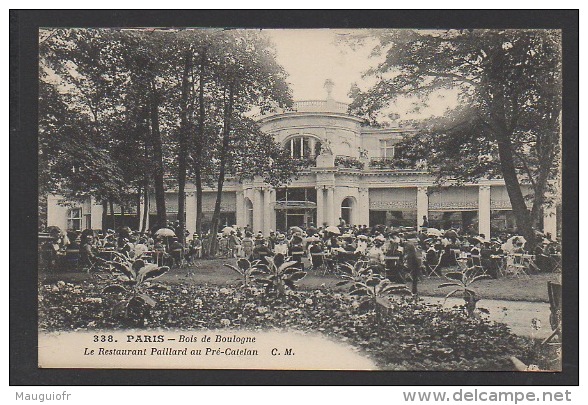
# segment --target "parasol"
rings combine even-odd
[[[520,236],[514,236],[510,238],[501,246],[502,250],[507,253],[511,253],[515,251],[516,246],[514,245],[522,243],[523,245],[526,243],[526,239],[524,237]]]
[[[303,231],[300,227],[296,226],[292,226],[291,228],[290,226],[290,230],[293,234],[298,233],[302,234],[303,232]]]
[[[442,236],[442,232],[439,230],[435,228],[427,228],[427,235],[432,236]]]
[[[156,237],[157,236],[168,237],[174,237],[176,236],[174,231],[168,228],[161,228],[155,232]]]
[[[235,229],[231,227],[228,226],[222,229],[222,234],[225,235],[229,235],[232,233],[230,232],[235,232]]]
[[[326,228],[325,231],[335,234],[340,235],[341,233],[340,229],[336,226],[330,226]]]

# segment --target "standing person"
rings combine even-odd
[[[405,264],[410,273],[412,281],[412,286],[411,290],[413,295],[416,295],[418,292],[418,281],[420,276],[420,272],[421,262],[417,254],[416,248],[414,244],[410,242],[405,243],[403,251],[404,251]]]
[[[242,240],[241,242],[242,250],[242,257],[247,258],[245,259],[251,260],[251,256],[253,252],[254,243],[251,232],[247,231],[245,231],[245,236]]]
[[[425,228],[425,229],[429,227],[429,222],[426,215],[423,215],[423,221],[421,227],[421,228]]]
[[[235,231],[231,231],[229,236],[228,237],[228,255],[233,258],[236,258],[238,249],[239,242],[236,235]]]
[[[202,241],[199,236],[196,232],[193,236],[192,243],[192,247],[194,250],[194,257],[198,259],[202,257]]]
[[[279,233],[277,236],[276,244],[274,245],[274,249],[273,249],[275,254],[281,254],[285,256],[287,256],[288,252],[288,245],[284,234]]]
[[[367,243],[368,237],[362,234],[357,236],[357,247],[355,251],[357,253],[358,253],[363,256],[367,253],[368,245]]]

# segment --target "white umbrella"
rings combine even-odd
[[[523,245],[526,243],[526,239],[522,236],[516,235],[518,236],[514,236],[508,239],[506,243],[510,243],[514,245],[517,242],[522,243]]]
[[[427,228],[427,235],[432,236],[442,236],[443,234],[439,229],[433,228]]]
[[[157,236],[168,237],[174,237],[176,236],[174,231],[168,228],[161,228],[155,232],[156,237]]]
[[[326,228],[325,231],[335,234],[340,235],[338,234],[342,234],[341,233],[340,229],[336,226],[330,226]]]
[[[522,242],[523,246],[526,242],[525,238],[521,236],[514,236],[510,238],[501,246],[501,249],[506,253],[513,253],[515,249],[515,243],[520,242]]]
[[[230,232],[235,232],[235,229],[231,227],[227,226],[228,227],[223,228],[222,233],[225,235],[229,235],[232,233]]]
[[[294,226],[290,227],[290,232],[291,230],[292,234],[296,234],[297,233],[302,234],[303,232],[302,228],[301,228],[297,226]]]

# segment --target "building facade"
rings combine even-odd
[[[503,181],[499,179],[440,189],[434,187],[434,178],[423,165],[406,166],[395,155],[395,145],[410,133],[401,127],[373,128],[364,126],[361,119],[347,113],[347,105],[333,100],[329,93],[326,100],[304,101],[295,103],[294,110],[257,117],[261,130],[270,134],[296,158],[309,159],[313,164],[286,187],[275,189],[258,178],[240,181],[229,179],[225,183],[221,208],[223,224],[249,228],[256,232],[260,230],[266,234],[272,230],[284,230],[292,226],[321,225],[338,225],[340,218],[353,225],[368,225],[417,226],[422,224],[423,216],[427,216],[430,226],[440,228],[458,227],[471,229],[487,236],[516,227],[509,200]],[[102,228],[102,203],[90,200],[78,205],[66,204],[60,196],[48,196],[47,225],[55,225],[65,229]],[[144,204],[148,204],[149,216],[146,220],[148,228],[155,218],[155,202],[153,196],[134,207],[115,207],[116,225],[125,224],[137,230],[143,222]],[[186,206],[186,228],[194,233],[196,221],[196,196],[193,185],[188,184],[185,196]],[[211,220],[216,196],[214,189],[207,189],[203,197],[204,225]],[[175,220],[177,216],[178,198],[177,192],[171,191],[166,194],[167,219]],[[543,224],[544,231],[557,235],[555,208],[545,212]]]

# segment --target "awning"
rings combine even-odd
[[[300,209],[316,209],[318,205],[314,202],[310,201],[276,201],[273,207],[277,210]]]

